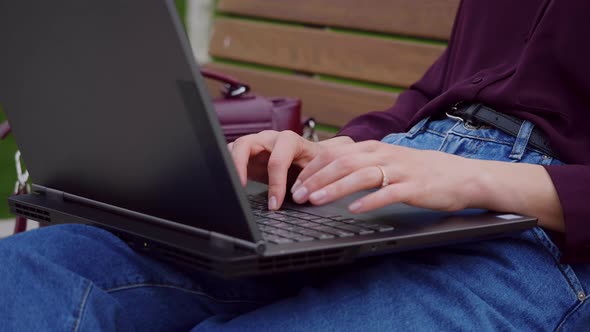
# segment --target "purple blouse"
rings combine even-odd
[[[563,210],[566,227],[565,236],[554,237],[563,252],[562,261],[568,263],[590,263],[590,43],[587,38],[590,33],[590,1],[586,0],[464,0],[460,6],[448,48],[420,80],[400,95],[395,105],[388,110],[368,113],[353,120],[338,133],[349,136],[356,141],[382,138],[390,133],[406,131],[422,118],[443,112],[458,101],[479,101],[507,114],[531,121],[545,132],[552,148],[567,166],[545,166],[557,190]]]

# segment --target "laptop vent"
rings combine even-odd
[[[169,247],[159,246],[157,252],[159,256],[165,259],[190,268],[219,273],[234,277],[256,274],[265,274],[301,270],[316,267],[323,267],[340,263],[347,261],[344,250],[333,250],[273,258],[261,258],[230,263],[224,267],[225,263],[217,262]],[[217,268],[213,267],[217,264]]]
[[[143,240],[134,236],[109,229],[131,247],[140,252],[149,251],[160,258],[181,266],[222,275],[226,277],[236,277],[257,274],[266,274],[307,269],[317,267],[323,267],[348,262],[352,260],[351,253],[346,250],[335,249],[313,252],[289,255],[278,257],[260,257],[253,255],[243,260],[226,261],[210,259],[202,255],[193,254],[189,252],[182,251],[170,246],[153,242],[147,243]]]
[[[203,257],[201,257],[184,252],[171,247],[163,246],[158,246],[157,254],[163,258],[170,261],[189,267],[194,269],[198,269],[208,271],[212,270],[212,261]]]
[[[42,222],[51,222],[50,213],[46,211],[32,207],[26,206],[17,202],[15,205],[15,211],[17,215],[25,216],[30,219]]]
[[[345,251],[336,249],[332,250],[328,250],[298,254],[282,256],[270,258],[258,258],[258,271],[272,272],[297,270],[328,265],[341,263],[345,261],[347,255]]]

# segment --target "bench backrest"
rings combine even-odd
[[[304,114],[315,118],[322,126],[324,138],[333,134],[335,130],[356,116],[369,111],[386,109],[394,103],[398,93],[416,81],[444,50],[460,0],[302,0],[298,1],[276,0],[219,0],[210,47],[210,54],[213,60],[207,67],[232,75],[251,85],[256,93],[271,96],[293,96],[302,98]]]

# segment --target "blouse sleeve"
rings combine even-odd
[[[400,94],[395,104],[389,110],[370,112],[353,119],[338,132],[337,136],[349,136],[355,141],[371,140],[372,139],[379,140],[389,134],[406,131],[411,124],[412,117],[431,100],[442,93],[442,88],[446,70],[448,55],[448,48],[429,69],[419,81],[414,84],[407,90]]]
[[[562,207],[565,224],[565,234],[558,245],[562,253],[562,262],[567,264],[586,263],[590,263],[590,166],[580,165],[560,165],[558,166],[545,166],[550,176],[557,191]]]

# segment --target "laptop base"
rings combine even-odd
[[[353,262],[358,253],[358,248],[337,248],[285,255],[264,256],[254,250],[236,243],[232,244],[226,240],[222,241],[211,236],[190,234],[160,225],[152,224],[142,220],[63,200],[52,199],[42,194],[29,194],[9,197],[9,204],[11,212],[39,222],[49,227],[60,224],[83,224],[98,227],[106,230],[118,237],[137,252],[161,259],[180,266],[228,278],[279,273]]]

